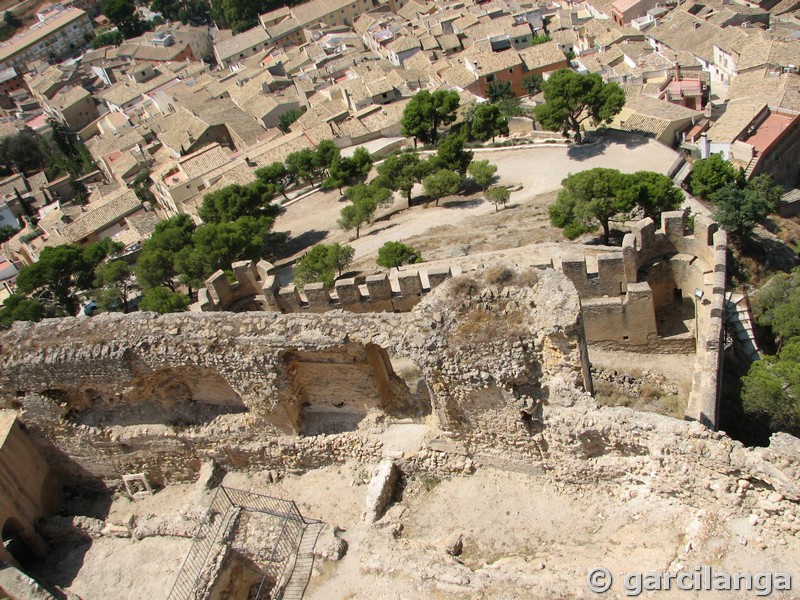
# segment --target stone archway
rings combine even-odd
[[[286,351],[283,355],[283,364],[288,383],[284,393],[293,397],[296,410],[294,417],[297,431],[304,435],[332,434],[355,430],[371,410],[377,409],[396,418],[413,417],[431,413],[430,396],[410,389],[404,380],[395,373],[390,356],[381,346],[371,344],[348,343],[324,350],[309,351],[296,349]]]
[[[22,524],[16,519],[11,517],[5,520],[2,529],[2,540],[5,553],[23,568],[27,568],[38,559],[42,557],[41,552],[36,549],[36,545],[29,542],[28,537]]]

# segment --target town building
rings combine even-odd
[[[65,8],[61,5],[55,5],[38,14],[38,22],[9,40],[0,44],[0,70],[4,70],[12,67],[22,72],[28,72],[30,63],[39,60],[51,60],[60,58],[83,47],[93,36],[92,24],[86,12],[77,8]]]

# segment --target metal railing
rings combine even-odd
[[[240,511],[250,511],[272,515],[283,520],[281,531],[271,551],[257,595],[255,600],[262,600],[279,598],[285,584],[284,577],[288,566],[296,552],[306,524],[314,521],[306,521],[293,501],[221,486],[217,491],[208,510],[206,518],[198,527],[191,546],[168,596],[168,600],[192,600],[198,597],[198,583],[208,562],[213,549],[221,538],[221,533],[227,529],[233,517]]]
[[[306,525],[296,521],[287,519],[283,524],[281,531],[271,553],[260,585],[254,600],[279,600],[288,581],[287,573],[291,572],[288,568],[292,558],[296,557],[303,531]]]
[[[221,487],[215,495],[209,508],[206,518],[199,526],[191,546],[168,597],[169,600],[189,600],[195,596],[197,582],[204,568],[221,532],[225,529],[233,513],[233,505],[225,493],[221,493]]]

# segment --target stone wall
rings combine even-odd
[[[563,272],[576,287],[582,303],[582,319],[587,342],[611,349],[648,352],[697,352],[696,377],[686,416],[714,427],[717,423],[717,393],[709,394],[718,387],[718,366],[722,331],[726,236],[713,221],[702,215],[696,216],[691,228],[687,228],[686,214],[682,211],[664,212],[660,228],[649,218],[637,222],[625,237],[620,252],[611,252],[597,256],[596,267],[590,267],[585,259],[566,259],[537,268],[554,267]],[[273,266],[263,260],[258,265],[248,262],[235,263],[236,282],[231,283],[221,270],[209,279],[192,311],[223,311],[270,310],[285,313],[319,313],[339,309],[357,313],[410,311],[429,293],[458,270],[451,267],[427,267],[395,273],[393,279],[384,273],[366,277],[363,283],[351,278],[337,280],[332,293],[320,283],[307,284],[301,293],[294,285],[279,289]],[[681,298],[693,298],[697,289],[703,291],[703,299],[695,303],[696,332],[688,332],[682,337],[665,335],[659,328],[657,315]]]
[[[18,421],[16,412],[11,410],[0,410],[0,525],[5,543],[9,537],[15,537],[26,546],[28,551],[43,555],[48,547],[35,531],[34,524],[38,518],[52,514],[60,503],[60,483],[47,461],[43,458]],[[4,543],[0,548],[0,562],[13,560],[14,545],[10,544],[7,548]]]
[[[236,281],[230,282],[224,272],[219,271],[206,280],[206,286],[198,291],[198,301],[189,308],[194,312],[224,311],[239,312],[269,310],[286,313],[319,313],[337,309],[358,313],[373,312],[407,312],[419,303],[423,296],[453,275],[449,267],[426,269],[419,271],[397,272],[395,277],[391,279],[385,274],[372,275],[360,280],[345,278],[336,281],[332,293],[321,283],[306,284],[301,292],[294,284],[280,289],[272,264],[262,260],[257,264],[247,261],[234,263],[233,268]]]
[[[380,414],[388,418],[424,418],[434,428],[462,438],[497,430],[508,432],[485,444],[502,443],[540,427],[543,406],[573,402],[590,383],[578,298],[573,285],[560,273],[550,270],[532,273],[511,273],[503,284],[484,281],[480,273],[451,279],[428,294],[409,312],[352,313],[334,309],[323,314],[280,314],[275,312],[102,315],[92,319],[54,319],[36,323],[18,323],[0,336],[0,402],[21,406],[20,419],[49,449],[48,459],[71,483],[92,480],[116,481],[123,473],[144,471],[154,483],[194,479],[202,461],[211,459],[228,468],[307,469],[353,458],[371,460],[381,456],[381,447],[352,428],[340,428],[350,415]],[[389,357],[411,360],[422,372],[426,394],[415,394],[392,372]],[[324,413],[322,435],[299,436],[308,420]],[[323,429],[331,414],[339,417],[334,430]],[[316,365],[325,375],[313,377]]]

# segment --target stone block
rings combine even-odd
[[[432,268],[427,270],[428,279],[431,291],[437,287],[446,280],[453,276],[450,267],[438,267],[436,268]]]
[[[586,264],[584,259],[576,259],[574,260],[562,260],[561,267],[562,272],[574,283],[577,285],[583,285],[586,279],[587,273]]]
[[[257,263],[256,267],[258,278],[262,280],[266,280],[270,276],[274,275],[276,271],[273,264],[265,260],[261,260]]]
[[[662,228],[667,237],[672,243],[676,243],[684,237],[686,218],[684,211],[666,211],[661,214],[662,224]]]
[[[421,295],[423,290],[423,286],[418,272],[412,272],[402,273],[402,272],[398,274],[397,280],[401,295],[405,297],[413,297]]]
[[[394,488],[399,475],[399,470],[396,464],[391,460],[383,460],[379,466],[377,472],[370,482],[365,499],[365,522],[375,522],[381,517],[393,494]]]
[[[226,275],[222,270],[218,270],[206,280],[206,286],[209,292],[211,298],[214,303],[219,306],[226,306],[231,300],[233,292],[232,287]]]
[[[377,274],[366,277],[366,284],[371,301],[380,300],[386,300],[391,298],[392,292],[390,280],[386,274]]]
[[[700,243],[706,246],[714,246],[714,235],[718,229],[718,224],[707,215],[699,214],[694,217],[694,224],[693,235],[698,241]]]
[[[361,292],[354,278],[344,278],[336,281],[334,287],[340,303],[345,306],[358,304],[362,302],[362,297]]]
[[[216,310],[216,308],[210,297],[207,288],[202,288],[198,290],[198,300],[190,306],[190,311],[195,312],[207,312]]]
[[[300,310],[302,306],[302,300],[296,286],[290,285],[279,290],[277,298],[278,299],[278,303],[281,309],[286,312],[296,312]]]
[[[314,309],[326,309],[330,307],[331,303],[331,298],[330,294],[326,288],[324,283],[319,282],[304,285],[303,291],[310,307]]]

